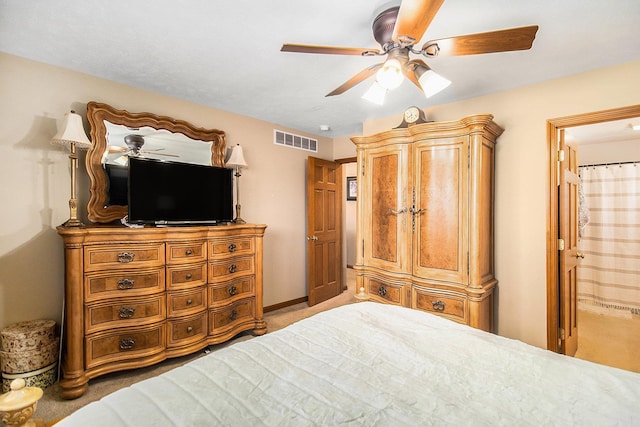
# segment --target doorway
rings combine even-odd
[[[559,201],[559,159],[560,155],[558,149],[562,130],[570,133],[572,129],[577,130],[579,126],[609,122],[616,120],[640,118],[640,105],[548,120],[548,146],[549,160],[548,164],[549,188],[549,200],[547,244],[547,326],[548,346],[550,350],[566,354],[565,337],[565,325],[563,325],[563,319],[569,318],[566,312],[578,308],[577,292],[565,289],[566,285],[559,273],[559,264],[563,254],[559,238],[559,228],[558,223],[562,222],[562,218],[569,216],[569,212],[564,212]],[[584,326],[588,326],[587,321]],[[578,328],[578,338],[580,333]]]

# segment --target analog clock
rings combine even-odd
[[[415,123],[419,118],[420,117],[419,112],[420,110],[416,107],[412,106],[407,109],[404,113],[404,120],[409,124]]]
[[[405,128],[417,124],[422,123],[426,123],[427,121],[423,110],[415,106],[412,106],[407,108],[404,112],[403,117],[403,122],[396,128]]]

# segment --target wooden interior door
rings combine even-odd
[[[559,291],[560,301],[559,305],[560,345],[560,352],[572,356],[576,353],[578,344],[577,296],[578,248],[578,188],[579,184],[577,151],[572,147],[565,144],[563,128],[559,133],[558,139],[560,152],[564,153],[559,164],[559,222],[558,226],[559,234]]]
[[[342,257],[341,253],[342,237],[341,222],[342,202],[342,184],[341,169],[338,163],[309,156],[307,174],[307,209],[308,215],[307,236],[308,304],[311,306],[340,294],[342,290]]]
[[[458,283],[468,283],[468,235],[469,231],[468,220],[468,178],[469,174],[468,159],[469,144],[468,137],[442,139],[444,140],[416,142],[413,155],[415,166],[414,185],[415,200],[413,204],[412,217],[414,231],[413,236],[413,275]]]

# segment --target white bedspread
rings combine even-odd
[[[424,426],[428,425],[477,426],[575,426],[640,425],[640,375],[568,357],[474,329],[425,313],[393,306],[367,302],[345,306],[321,313],[278,331],[224,348],[164,374],[123,389],[85,407],[60,422],[56,427],[79,426],[308,426],[312,425],[383,426]]]

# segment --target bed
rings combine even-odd
[[[371,426],[454,425],[492,426],[541,425],[575,426],[640,425],[640,374],[599,365],[565,356],[478,330],[421,311],[371,302],[362,302],[336,308],[300,321],[284,329],[229,346],[158,376],[120,390],[86,406],[58,423],[56,427],[81,426],[313,426],[320,425]]]

